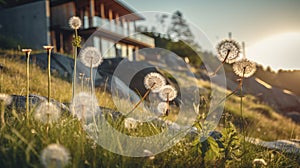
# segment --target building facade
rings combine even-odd
[[[27,44],[33,48],[41,48],[42,45],[47,44],[51,44],[55,46],[55,51],[62,53],[72,53],[72,43],[73,31],[69,26],[69,19],[73,16],[77,16],[81,18],[83,24],[79,30],[79,34],[82,38],[82,43],[87,42],[100,50],[104,58],[125,57],[131,60],[134,60],[136,54],[140,48],[150,47],[150,48],[154,47],[154,39],[142,34],[136,32],[136,22],[144,19],[141,15],[137,14],[128,6],[120,1],[112,0],[30,0],[24,0],[23,4],[20,2],[5,8],[0,11],[1,26],[0,33],[7,32],[15,38],[20,40]],[[13,16],[16,21],[11,22],[10,19]]]

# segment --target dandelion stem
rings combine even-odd
[[[170,111],[169,98],[169,92],[167,95],[167,103],[166,116],[168,116]]]
[[[91,96],[93,93],[93,89],[94,85],[93,80],[93,69],[92,64],[93,58],[91,58],[90,67],[90,71],[91,85]]]
[[[5,119],[5,115],[4,117],[5,109],[5,102],[1,100],[0,99],[1,113],[1,129],[4,128],[5,124],[6,126]]]
[[[74,99],[76,84],[76,72],[77,66],[76,68],[77,62],[76,64],[77,60],[77,45],[74,45],[73,48],[73,53],[74,63],[73,78],[72,93],[72,100]],[[75,30],[75,39],[76,41],[78,37],[78,33],[76,28]]]
[[[220,70],[222,66],[226,61],[228,59],[230,52],[230,50],[227,50],[227,53],[224,59],[212,74],[211,76],[217,75],[215,74]]]
[[[28,120],[29,116],[29,91],[30,83],[29,79],[30,81],[29,76],[30,75],[29,72],[30,74],[29,69],[30,53],[31,52],[26,52],[27,62],[26,70],[27,82],[26,98],[26,117]]]
[[[152,89],[155,85],[155,83],[152,84],[152,85],[147,91],[139,102],[134,106],[132,110],[127,113],[126,116],[128,116],[142,103],[149,94]]]
[[[240,92],[240,106],[241,122],[241,130],[243,137],[243,153],[247,152],[246,151],[246,145],[245,147],[246,140],[244,120],[243,113],[243,84],[241,81]],[[244,74],[245,74],[246,67],[244,67],[243,70],[242,80],[244,78]]]
[[[26,58],[26,75],[27,79],[26,88],[26,117],[28,120],[29,116],[29,83],[30,85],[29,76],[29,66],[30,58],[30,54],[32,50],[30,49],[22,49],[23,52],[25,52]]]
[[[49,48],[47,49],[48,61],[48,103],[50,103],[51,91],[51,61],[50,63],[51,59],[51,49]]]

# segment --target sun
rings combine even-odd
[[[300,64],[299,60],[300,54],[300,32],[288,32],[290,33],[286,33],[274,35],[266,38],[258,42],[251,46],[247,47],[247,56],[250,60],[251,59],[264,66],[269,66],[274,70],[284,69],[285,70],[300,70]]]

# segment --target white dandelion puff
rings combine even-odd
[[[241,46],[240,48],[239,42],[238,44],[235,40],[227,39],[226,40],[222,40],[217,46],[216,48],[217,48],[218,55],[217,55],[219,60],[223,62],[225,61],[226,62],[231,64],[237,60],[239,55],[241,51]]]
[[[70,106],[70,108],[72,112],[72,114],[80,119],[88,119],[93,117],[98,109],[98,104],[97,100],[95,96],[85,92],[82,92],[76,95],[75,96]]]
[[[5,104],[3,105],[7,105],[11,104],[12,100],[12,97],[10,95],[2,93],[0,93],[0,103],[1,101]]]
[[[154,72],[150,72],[152,73],[147,74],[144,79],[144,84],[146,88],[146,89],[150,89],[151,91],[155,93],[155,92],[159,92],[159,91],[162,86],[166,85],[166,81],[164,77],[158,73]]]
[[[69,25],[72,29],[76,30],[80,28],[82,24],[81,19],[79,18],[80,17],[74,16],[70,18],[69,21]]]
[[[138,124],[138,121],[133,118],[127,117],[129,118],[125,118],[124,121],[124,127],[128,129],[133,129],[137,128]]]
[[[44,149],[43,150],[41,154],[41,161],[43,165],[47,168],[51,168],[54,167],[58,168],[62,168],[69,164],[70,156],[69,152],[66,148],[61,145],[57,144],[50,144]]]
[[[93,68],[98,66],[102,63],[103,59],[101,55],[101,54],[97,48],[93,47],[87,47],[83,49],[80,53],[80,59],[83,64],[88,67],[92,66]]]
[[[54,104],[50,102],[50,103],[46,102],[42,102],[35,110],[34,115],[34,119],[41,122],[45,124],[50,123],[56,122],[60,117],[61,116],[61,112],[59,108]]]
[[[157,106],[157,110],[159,114],[165,114],[168,109],[169,105],[168,107],[168,103],[164,102],[160,102]]]
[[[235,74],[241,77],[247,78],[251,76],[255,73],[256,69],[256,64],[253,62],[249,60],[245,59],[242,59],[233,64],[233,70]]]
[[[159,96],[162,100],[166,101],[170,101],[174,100],[177,96],[177,92],[175,88],[173,86],[169,85],[164,85],[166,86],[161,87],[159,94]]]

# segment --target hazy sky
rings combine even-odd
[[[205,33],[211,41],[213,45],[223,38],[227,37],[229,32],[233,32],[233,38],[239,41],[245,41],[247,49],[247,56],[251,59],[263,65],[270,65],[273,69],[277,69],[281,68],[286,69],[300,69],[300,61],[298,61],[300,57],[300,0],[209,0],[148,0],[121,0],[138,12],[149,11],[153,11],[173,13],[174,11],[178,10],[182,12],[184,17],[191,23],[195,25]]]

